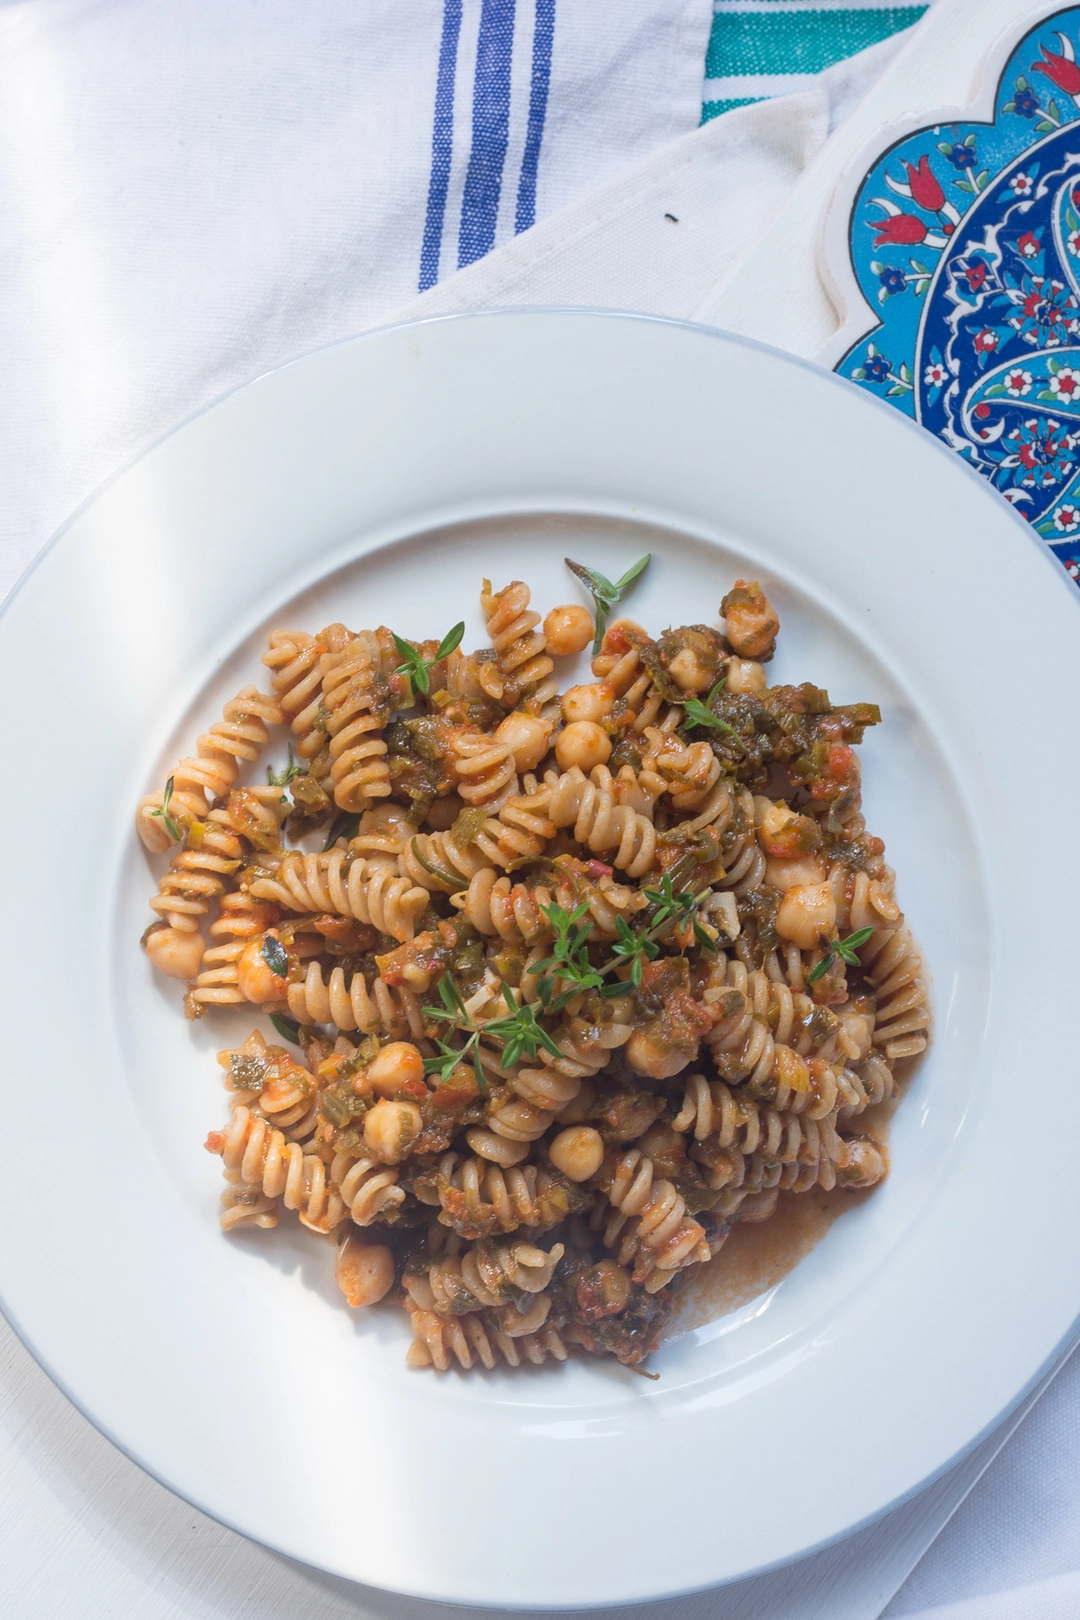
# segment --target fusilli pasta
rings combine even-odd
[[[274,694],[246,687],[138,812],[138,833],[153,856],[167,855],[144,945],[156,969],[187,981],[187,1015],[251,1003],[271,1016],[282,1046],[258,1033],[219,1056],[230,1096],[230,1122],[206,1140],[225,1168],[222,1227],[272,1227],[286,1214],[337,1245],[336,1275],[348,1304],[361,1307],[393,1295],[411,1318],[410,1364],[444,1370],[563,1362],[569,1354],[609,1355],[638,1368],[658,1342],[678,1290],[740,1223],[767,1220],[782,1197],[874,1186],[888,1171],[878,1107],[894,1098],[903,1067],[926,1047],[930,1018],[922,959],[896,899],[894,875],[862,816],[855,746],[879,716],[871,704],[834,705],[818,687],[768,684],[778,620],[759,585],[737,580],[715,625],[684,625],[653,638],[627,618],[607,626],[589,685],[558,690],[553,653],[582,647],[581,608],[553,608],[544,628],[524,583],[480,596],[491,648],[460,652],[460,626],[441,642],[404,641],[385,629],[273,630],[264,656]],[[276,726],[290,727],[299,760],[241,786]],[[336,815],[323,849],[305,840]]]

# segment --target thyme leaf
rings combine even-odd
[[[288,758],[287,763],[280,773],[275,774],[270,766],[267,767],[267,783],[271,786],[285,787],[294,777],[306,774],[306,765],[294,761],[293,750],[291,742],[288,746]],[[280,802],[287,802],[283,793]]]
[[[593,649],[594,654],[599,653],[611,610],[621,599],[623,591],[644,571],[651,559],[651,554],[646,554],[614,584],[598,571],[565,558],[566,565],[588,588],[594,599],[596,632]]]
[[[398,666],[394,673],[407,675],[417,691],[427,697],[430,690],[430,672],[433,666],[451,654],[459,645],[463,637],[465,628],[463,620],[450,630],[440,643],[433,659],[425,660],[416,648],[392,632],[392,637],[396,648],[403,661],[402,665]]]
[[[162,818],[165,828],[173,840],[179,842],[183,840],[183,832],[169,812],[169,805],[173,794],[174,784],[174,777],[170,776],[167,781],[163,796],[163,802],[161,807],[150,812],[151,816]]]
[[[867,927],[850,933],[845,939],[832,941],[827,952],[809,972],[806,977],[806,984],[816,983],[829,972],[838,956],[850,965],[859,965],[858,948],[867,942],[874,931],[873,927]]]

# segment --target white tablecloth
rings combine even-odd
[[[891,69],[892,41],[785,102],[744,108],[695,130],[708,3],[622,0],[617,28],[590,0],[559,0],[566,50],[554,49],[548,122],[560,135],[536,205],[540,223],[521,236],[497,210],[496,251],[413,300],[430,191],[430,119],[446,12],[405,0],[311,0],[301,9],[277,0],[140,0],[28,0],[0,9],[0,343],[6,364],[0,428],[6,482],[0,500],[0,592],[61,520],[109,472],[222,391],[309,348],[400,313],[544,302],[586,303],[706,318],[812,355],[833,320],[814,267],[813,234],[842,162],[886,118],[936,100],[965,99],[993,31],[1028,9],[1022,0],[942,0]],[[255,1620],[415,1614],[424,1607],[364,1591],[291,1564],[213,1524],[147,1478],[91,1429],[0,1326],[0,1613],[12,1620]],[[886,1611],[949,1620],[1079,1615],[1080,1360],[1053,1384]],[[873,1620],[986,1458],[983,1453],[891,1521],[777,1582],[647,1610],[671,1620],[719,1614],[762,1620]],[[524,167],[530,76],[512,75],[507,162]],[[469,106],[481,0],[465,0],[461,22],[458,107]],[[447,209],[464,208],[469,130],[458,119]],[[871,100],[846,118],[861,93],[888,67]],[[454,233],[445,223],[439,245],[454,261]],[[535,29],[513,47],[535,57]]]

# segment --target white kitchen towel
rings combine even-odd
[[[265,369],[382,320],[405,300],[696,127],[701,117],[702,66],[712,17],[711,0],[448,0],[155,0],[24,0],[0,7],[0,329],[5,384],[0,394],[0,585],[6,589],[55,527],[108,474],[194,410]]]

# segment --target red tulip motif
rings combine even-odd
[[[1041,49],[1046,60],[1032,64],[1032,71],[1040,71],[1064,92],[1074,97],[1080,93],[1080,67],[1075,60],[1075,52],[1071,42],[1063,34],[1057,33],[1063,49],[1058,53],[1053,52],[1043,43]]]
[[[918,206],[931,212],[938,213],[943,209],[945,201],[945,193],[940,183],[930,169],[928,154],[923,154],[919,159],[917,167],[905,161],[904,166],[907,172],[908,183],[912,198]]]
[[[874,239],[874,247],[878,248],[885,244],[917,245],[925,241],[929,230],[925,223],[915,216],[898,213],[884,219],[868,221],[870,228],[879,233]]]

